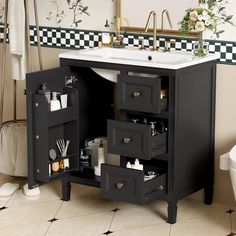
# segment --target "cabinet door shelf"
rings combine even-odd
[[[52,163],[60,161],[60,160],[69,159],[76,157],[78,154],[76,153],[72,153],[74,154],[70,154],[68,155],[63,157],[60,155],[54,160],[49,160],[49,164],[53,164]]]
[[[77,119],[77,111],[76,106],[71,106],[69,107],[55,111],[51,112],[48,112],[48,127],[51,127],[59,125],[63,123],[66,123]]]

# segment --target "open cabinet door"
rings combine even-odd
[[[69,67],[59,67],[61,68],[52,69],[44,71],[27,74],[26,82],[27,108],[27,128],[28,156],[28,182],[29,188],[33,188],[37,186],[59,177],[72,171],[78,170],[79,158],[79,139],[78,126],[79,114],[78,89],[71,87],[66,87],[65,82],[72,74]],[[51,112],[49,104],[45,96],[41,95],[37,92],[41,87],[44,82],[48,90],[68,95],[67,109],[66,108]],[[56,141],[61,139],[70,141],[66,155],[61,155]],[[55,159],[49,155],[50,149],[55,155]],[[64,164],[61,164],[66,162],[69,163],[66,169]],[[58,164],[61,167],[56,171]]]

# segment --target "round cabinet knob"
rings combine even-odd
[[[164,189],[164,186],[162,185],[161,184],[158,188],[160,191]]]
[[[122,189],[124,187],[124,183],[122,182],[118,182],[116,185],[117,189]]]
[[[136,98],[138,98],[141,94],[142,93],[138,91],[134,91],[133,93],[133,97]]]
[[[124,138],[123,139],[124,144],[128,144],[131,140],[131,138],[126,137]]]

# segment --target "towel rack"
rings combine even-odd
[[[7,26],[8,12],[9,0],[5,0],[4,11],[4,27],[3,48],[2,66],[1,81],[1,93],[0,114],[0,125],[3,125],[7,123],[22,122],[26,120],[24,119],[17,119],[17,103],[16,99],[17,89],[17,82],[18,81],[14,80],[13,85],[13,97],[14,95],[13,101],[14,99],[13,108],[13,120],[8,120],[10,121],[3,122],[4,102],[4,92],[6,73],[6,57],[7,35]],[[29,26],[30,28],[29,21],[29,6],[28,1],[30,0],[24,0],[25,9],[25,13],[26,37],[26,41],[28,53],[28,67],[31,72],[32,72],[32,64],[30,48],[30,33]],[[40,41],[39,26],[38,11],[37,0],[33,0],[34,12],[36,26],[37,42],[39,61],[39,65],[41,71],[43,68],[42,57],[42,53]]]

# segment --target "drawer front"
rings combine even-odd
[[[144,182],[144,172],[142,171],[126,168],[116,166],[106,165],[102,164],[102,174],[101,185],[102,197],[108,199],[124,201],[129,202],[142,204],[155,199],[156,198],[164,195],[166,191],[166,174],[163,174],[151,180]]]
[[[143,187],[144,177],[142,171],[135,170],[108,165],[102,165],[102,172],[101,185],[102,197],[108,199],[112,199],[124,201],[138,203],[142,203],[144,185]]]
[[[160,97],[161,85],[161,79],[157,77],[158,78],[150,78],[131,76],[122,75],[118,75],[118,83],[117,87],[118,99],[118,104],[119,108],[124,109],[138,111],[153,113],[160,113],[162,109],[161,101]]]
[[[142,124],[137,124],[125,122],[120,121],[108,120],[108,152],[110,153],[117,154],[125,156],[132,157],[149,160],[154,157],[158,155],[162,154],[166,152],[166,146],[167,138],[166,133],[161,134],[153,137],[151,137],[151,130],[150,126]]]

